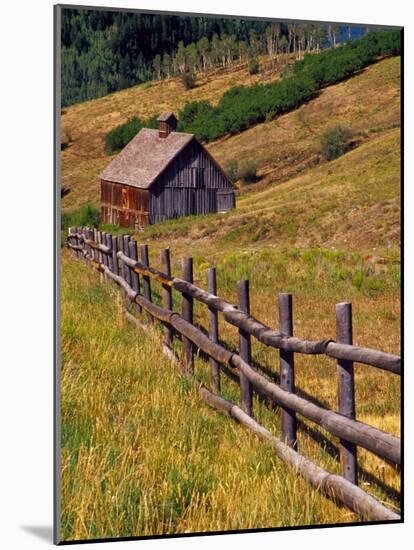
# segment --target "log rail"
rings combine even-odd
[[[183,348],[182,367],[186,375],[197,381],[201,398],[219,410],[223,410],[261,438],[270,443],[279,457],[296,468],[297,472],[326,494],[333,497],[364,517],[373,520],[400,521],[400,516],[358,487],[357,448],[362,447],[396,466],[401,465],[401,443],[399,438],[355,419],[354,362],[372,366],[397,375],[401,375],[401,360],[398,356],[367,348],[352,345],[352,304],[342,303],[337,305],[337,339],[305,340],[293,336],[292,305],[291,295],[283,294],[279,295],[280,331],[273,330],[249,314],[249,281],[238,281],[239,307],[216,295],[215,268],[210,269],[208,275],[209,292],[192,283],[192,258],[183,259],[183,278],[172,277],[171,273],[169,248],[161,252],[161,262],[165,273],[149,266],[148,245],[139,246],[127,235],[118,238],[109,234],[87,228],[69,228],[67,245],[76,256],[87,261],[97,269],[105,279],[112,280],[122,288],[129,303],[135,304],[134,313],[146,312],[146,326],[151,327],[155,318],[164,325],[164,348],[171,356],[174,337],[180,334]],[[294,353],[328,356],[338,361],[339,412],[324,408],[295,393],[294,378]],[[297,453],[296,414],[305,417],[340,439],[342,476],[331,474]],[[220,391],[220,377],[227,369],[237,373],[240,386],[240,408],[207,389],[195,378],[193,356],[195,346],[210,358],[211,384],[215,392]],[[282,411],[282,442],[253,420],[252,399],[253,390],[280,406]],[[251,365],[250,337],[268,346],[278,349],[280,354],[280,384],[276,384]],[[228,350],[219,340],[217,316],[220,311],[225,321],[239,329],[240,353]],[[193,299],[209,307],[210,328],[203,330],[193,324]],[[150,284],[151,280],[161,283],[163,307],[153,303]],[[172,310],[172,289],[182,296],[182,314]],[[128,317],[139,323],[135,315],[127,312]],[[140,248],[141,262],[137,259]]]

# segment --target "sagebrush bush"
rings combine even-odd
[[[193,89],[195,86],[195,79],[194,75],[190,72],[184,72],[181,77],[181,81],[185,89],[186,90]]]
[[[329,161],[336,159],[348,151],[351,147],[350,143],[351,131],[348,127],[340,124],[337,124],[326,129],[320,136],[320,150],[325,159]]]
[[[250,75],[254,75],[259,73],[259,64],[256,58],[254,57],[250,57],[248,61],[248,70]]]
[[[242,183],[246,184],[253,183],[257,181],[257,162],[252,159],[245,159],[239,163],[238,168],[238,176]]]

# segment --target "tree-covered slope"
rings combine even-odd
[[[64,106],[103,96],[109,93],[151,80],[192,73],[219,66],[228,67],[247,60],[252,71],[258,70],[257,57],[266,53],[273,59],[282,53],[291,53],[300,58],[304,51],[311,52],[357,38],[368,31],[368,27],[359,27],[307,22],[272,22],[260,20],[218,17],[155,14],[110,10],[105,11],[86,8],[62,7],[62,102]]]
[[[180,16],[84,9],[62,8],[62,74],[63,106],[94,98],[150,80],[183,72],[211,64],[219,63],[223,55],[227,64],[247,51],[248,46],[253,48],[252,55],[258,54],[266,45],[257,38],[264,35],[268,23],[261,21],[219,18]],[[288,32],[285,26],[280,32]]]

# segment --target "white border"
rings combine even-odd
[[[1,73],[1,151],[2,155],[1,200],[2,251],[1,290],[2,345],[1,350],[2,396],[0,400],[2,425],[1,452],[1,543],[3,548],[29,548],[52,544],[27,529],[33,527],[42,535],[52,526],[52,395],[53,349],[52,342],[53,320],[52,270],[53,152],[53,12],[51,0],[9,2],[2,6],[2,29],[0,34],[2,58]],[[406,104],[406,121],[413,121],[412,37],[414,25],[409,13],[409,3],[402,0],[329,2],[321,0],[274,3],[258,0],[253,3],[242,0],[211,0],[207,4],[200,0],[80,1],[72,0],[71,4],[103,5],[155,10],[245,15],[281,18],[324,20],[405,26]],[[404,548],[404,538],[413,537],[413,499],[409,488],[406,492],[406,525],[360,527],[146,541],[111,543],[110,549],[126,545],[142,548],[168,547],[172,549],[195,545],[207,548],[260,545],[264,547],[338,549],[371,544],[378,550],[397,544]],[[413,153],[406,156],[406,341],[411,342],[413,334],[413,264],[410,246],[413,232],[413,198],[409,183],[413,181]],[[406,390],[406,488],[414,487],[414,481],[410,469],[414,438],[411,429],[413,402]],[[412,354],[406,354],[405,389],[414,387]],[[414,151],[413,133],[406,122],[406,151]],[[97,545],[82,545],[86,549]]]

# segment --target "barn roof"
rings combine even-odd
[[[124,148],[107,167],[101,174],[101,179],[145,189],[149,188],[155,180],[164,170],[167,166],[184,148],[194,137],[193,134],[178,132],[171,132],[166,138],[159,138],[159,130],[143,128]]]

